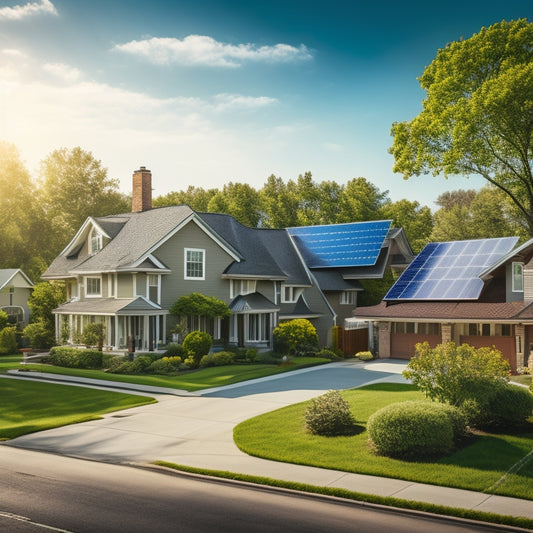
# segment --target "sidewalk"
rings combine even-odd
[[[401,381],[402,362],[359,363],[345,362],[324,367],[316,367],[196,393],[105,381],[60,376],[52,381],[115,390],[122,392],[132,391],[157,398],[157,403],[105,415],[103,419],[64,427],[24,436],[5,443],[7,445],[105,461],[132,463],[144,463],[160,460],[200,468],[227,471],[319,486],[340,488],[356,492],[513,516],[521,516],[533,519],[533,502],[524,500],[387,478],[349,473],[271,461],[249,456],[240,451],[233,441],[233,428],[242,421],[263,413],[317,396],[331,389],[334,382],[344,385],[347,379],[354,387],[363,383]],[[32,372],[32,376],[24,375],[25,379],[40,379],[51,381],[50,377]],[[7,378],[16,379],[11,373]]]

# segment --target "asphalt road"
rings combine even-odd
[[[437,530],[442,533],[489,531],[482,526],[418,516],[336,500],[277,491],[216,480],[156,472],[129,466],[102,463],[7,447],[0,447],[0,531],[31,533],[51,531],[86,533],[126,532],[130,533],[207,531],[228,532],[296,531],[301,532],[405,532],[413,533]]]

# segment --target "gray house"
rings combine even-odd
[[[74,343],[88,322],[100,321],[106,324],[107,345],[116,349],[126,349],[129,338],[134,339],[137,349],[148,350],[164,343],[177,319],[167,312],[178,298],[195,292],[215,297],[227,303],[231,311],[229,319],[211,319],[195,316],[186,317],[188,330],[203,330],[229,345],[266,349],[272,347],[272,330],[280,321],[306,317],[316,326],[321,345],[330,345],[332,326],[343,324],[344,316],[350,316],[356,304],[356,294],[363,289],[356,279],[358,275],[381,277],[387,264],[408,264],[412,256],[402,230],[390,230],[390,221],[379,221],[377,234],[360,225],[366,223],[285,229],[260,229],[243,226],[229,215],[197,212],[184,205],[152,209],[150,171],[142,166],[133,176],[132,212],[104,217],[89,217],[74,237],[41,277],[46,280],[62,280],[66,283],[68,301],[55,310],[57,339],[67,330],[69,343]],[[369,255],[368,238],[370,234],[373,248]]]
[[[0,269],[0,309],[7,313],[9,317],[10,323],[22,326],[28,324],[30,312],[27,302],[33,288],[33,284],[26,274],[21,269]]]

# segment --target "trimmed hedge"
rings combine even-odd
[[[305,420],[306,428],[313,434],[327,436],[344,435],[352,432],[355,424],[355,421],[350,411],[350,407],[347,401],[343,399],[340,393],[334,389],[324,394],[311,400],[311,404],[307,409],[305,415]]]
[[[452,407],[442,404],[423,401],[409,401],[391,404],[375,412],[368,420],[367,429],[372,445],[377,453],[392,457],[406,457],[415,458],[425,456],[436,456],[448,454],[453,450],[456,437],[454,433],[454,427],[458,424],[459,416],[455,417],[450,415]]]
[[[103,366],[103,354],[101,351],[93,350],[86,350],[69,347],[55,347],[50,350],[50,355],[48,361],[55,366],[74,368],[91,369],[101,369]]]
[[[232,365],[235,361],[236,354],[231,352],[225,351],[221,351],[219,352],[211,353],[203,356],[200,361],[199,365],[201,368],[206,367],[217,366]]]
[[[191,368],[198,368],[201,358],[205,355],[209,353],[212,343],[212,337],[208,333],[199,331],[193,331],[186,336],[183,342],[182,346],[188,356],[185,362],[191,366]]]

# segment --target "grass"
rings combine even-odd
[[[511,376],[510,380],[514,382],[529,386],[532,382],[533,375],[529,374],[523,374],[521,375],[517,375]]]
[[[384,506],[418,511],[489,523],[504,525],[533,530],[533,520],[523,517],[517,517],[484,512],[475,510],[456,508],[390,497],[385,497],[355,492],[332,487],[310,485],[297,482],[291,482],[269,478],[236,473],[198,468],[161,461],[156,461],[156,465],[187,473],[209,476],[255,484],[335,497]]]
[[[268,376],[316,365],[330,363],[328,359],[323,358],[303,357],[293,358],[290,362],[279,365],[267,364],[249,364],[214,367],[185,372],[175,375],[131,375],[107,373],[99,370],[91,370],[57,367],[45,364],[36,364],[20,365],[21,356],[2,356],[0,360],[0,373],[5,372],[10,369],[15,369],[96,379],[186,390],[191,392],[208,388],[216,387]]]
[[[424,483],[454,487],[528,499],[533,499],[533,458],[520,469],[500,482],[508,470],[527,455],[533,449],[533,424],[529,425],[528,431],[517,435],[494,434],[480,435],[472,439],[467,446],[444,458],[432,460],[409,461],[379,456],[373,453],[369,447],[365,427],[369,416],[380,408],[392,402],[425,398],[414,386],[397,384],[375,384],[343,393],[343,397],[348,401],[361,431],[354,435],[337,437],[324,437],[312,435],[305,431],[304,415],[308,402],[297,404],[250,419],[238,425],[234,431],[234,439],[239,448],[248,454],[279,461],[320,467],[343,471],[403,479]]]
[[[114,392],[38,382],[10,379],[1,379],[0,386],[0,440],[11,439],[21,435],[75,423],[98,419],[104,414],[114,411],[156,402],[151,398]]]

